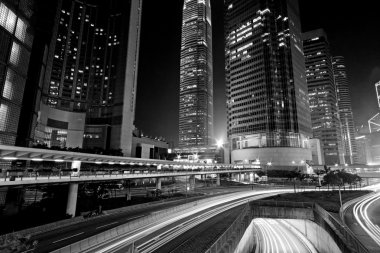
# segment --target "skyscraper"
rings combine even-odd
[[[332,62],[334,77],[337,93],[339,116],[341,124],[342,134],[342,140],[344,151],[345,158],[345,162],[352,164],[357,163],[357,147],[355,137],[355,128],[352,109],[346,68],[345,64],[344,57],[340,56],[336,56],[332,58]]]
[[[104,148],[122,149],[125,155],[130,155],[131,151],[137,76],[137,74],[142,0],[113,0],[109,1],[91,0],[82,1],[76,0],[62,0],[56,19],[53,35],[54,39],[51,43],[44,83],[42,101],[40,105],[38,125],[36,131],[36,141],[51,146],[69,147]]]
[[[368,122],[369,132],[371,133],[380,131],[380,112],[378,112],[372,117],[368,120]],[[380,81],[376,82],[378,83],[375,83],[376,96],[378,104],[378,106],[377,110],[380,111]]]
[[[213,144],[213,83],[212,38],[211,11],[210,0],[185,0],[183,8],[182,36],[181,49],[180,76],[179,135],[179,147],[199,147]]]
[[[306,67],[306,74],[308,86],[308,91],[310,104],[312,125],[313,133],[313,137],[321,140],[323,152],[324,152],[325,163],[329,165],[338,164],[344,164],[344,157],[342,148],[340,122],[339,120],[337,95],[333,72],[329,44],[325,32],[321,29],[317,29],[303,34],[304,47]]]
[[[33,14],[33,1],[12,1],[0,0],[0,144],[7,145],[14,145],[16,141],[17,130],[18,126],[25,85],[29,65],[30,55],[34,37],[33,32],[33,28],[30,21]]]
[[[231,163],[250,163],[267,164],[272,167],[293,169],[306,164],[306,160],[311,160],[311,152],[308,148],[308,139],[311,135],[310,117],[301,35],[298,0],[281,0],[277,1],[261,0],[225,0],[225,40],[227,100],[228,136],[231,147]]]

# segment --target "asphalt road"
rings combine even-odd
[[[39,253],[50,252],[83,239],[102,232],[125,223],[129,222],[147,215],[154,212],[186,203],[186,202],[190,200],[184,199],[183,200],[166,202],[159,204],[153,204],[150,206],[139,209],[111,215],[106,215],[71,226],[67,227],[61,228],[34,236],[31,240],[38,240],[38,245],[35,252]]]
[[[212,188],[198,189],[197,192],[201,192],[205,194],[205,196],[166,202],[160,203],[156,203],[152,202],[149,206],[140,209],[128,211],[122,213],[100,216],[95,219],[90,219],[87,221],[76,224],[71,226],[60,228],[33,236],[31,239],[38,241],[38,245],[35,251],[37,253],[43,253],[52,251],[89,237],[107,230],[132,221],[139,218],[146,216],[154,212],[173,207],[184,203],[218,195],[219,194],[224,194],[247,190],[251,187],[234,187],[233,189],[220,187],[221,188]]]
[[[311,243],[307,243],[307,239],[300,233],[296,233],[292,230],[289,229],[288,225],[285,220],[277,219],[266,219],[258,218],[253,220],[254,228],[256,232],[257,236],[257,247],[255,252],[266,253],[284,253],[282,252],[291,253],[317,253],[316,249],[312,245]]]

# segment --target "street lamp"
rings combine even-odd
[[[216,142],[217,149],[218,148],[222,148],[223,146],[223,139],[218,139]]]

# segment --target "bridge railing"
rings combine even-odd
[[[92,177],[98,178],[113,177],[120,178],[128,176],[133,177],[147,176],[152,174],[157,175],[187,174],[185,173],[192,174],[212,173],[231,172],[242,173],[247,171],[251,169],[242,169],[222,168],[219,169],[207,169],[203,170],[201,169],[193,170],[189,169],[163,170],[142,170],[144,169],[136,170],[98,170],[94,171],[82,170],[78,171],[74,170],[53,170],[49,171],[45,170],[36,170],[30,171],[26,169],[25,171],[19,170],[15,171],[10,170],[6,170],[0,171],[0,181],[12,181],[35,180],[41,179],[46,180],[52,179],[71,178],[94,178]]]

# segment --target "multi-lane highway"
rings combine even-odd
[[[169,208],[207,197],[207,196],[203,197],[199,197],[166,202],[162,203],[152,203],[144,207],[123,212],[107,215],[99,216],[94,219],[90,219],[72,226],[58,228],[52,231],[45,232],[32,237],[32,239],[39,241],[38,246],[35,252],[43,253],[44,252],[50,252],[88,237],[98,234],[107,230],[135,220],[146,217],[156,212]],[[206,194],[213,194],[210,196],[218,196],[218,194],[232,194],[234,192],[246,191],[251,188],[245,187],[240,188],[228,189],[221,188],[219,189],[206,189],[202,191]]]
[[[225,195],[222,197],[210,199],[209,201],[199,204],[188,210],[170,215],[161,219],[142,226],[130,232],[118,237],[116,237],[104,243],[101,243],[85,252],[127,252],[130,248],[132,244],[141,252],[153,252],[158,250],[164,246],[167,243],[174,240],[178,236],[188,231],[211,218],[229,209],[245,204],[250,200],[254,200],[258,199],[282,192],[288,192],[292,190],[269,190],[265,191],[248,191]]]
[[[285,220],[279,219],[269,219],[257,218],[253,220],[253,227],[256,233],[256,248],[255,253],[317,253],[317,251],[304,235],[299,232],[294,228],[292,229],[291,225]]]

